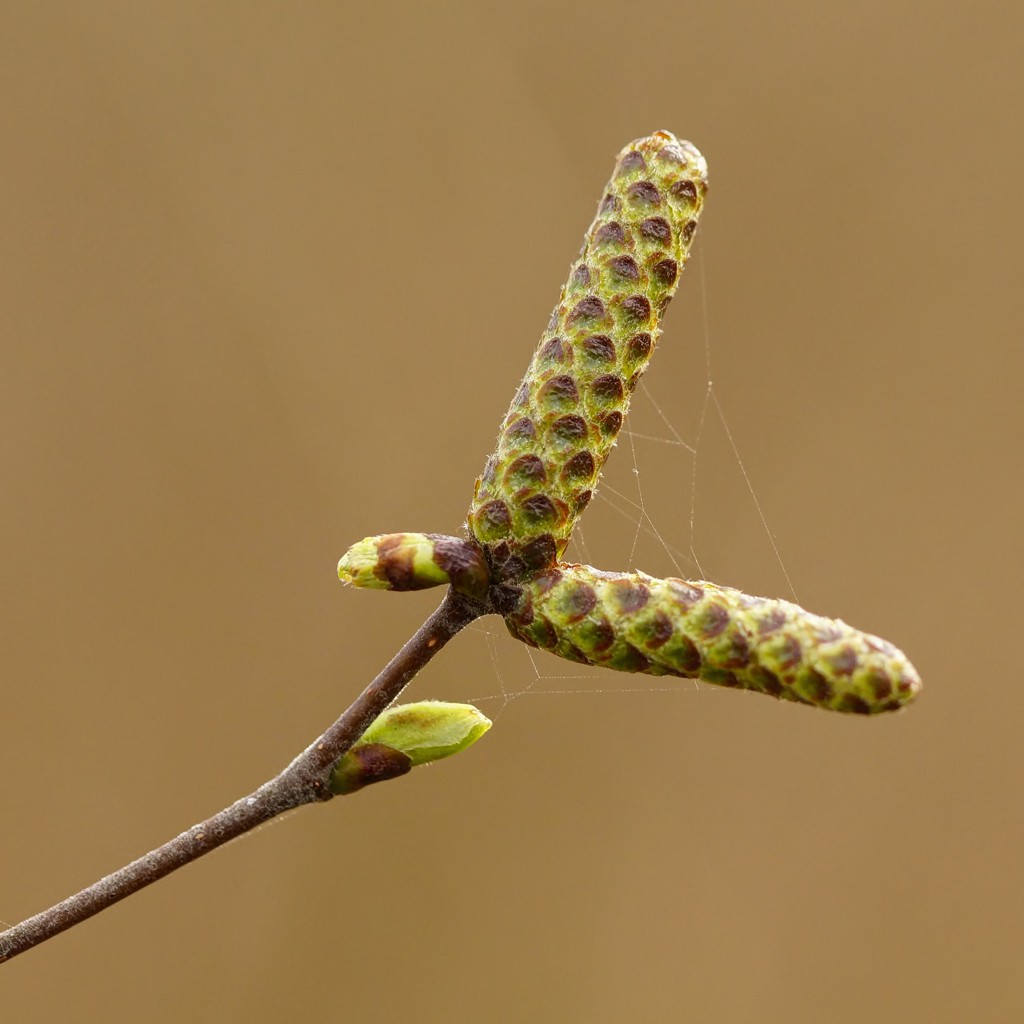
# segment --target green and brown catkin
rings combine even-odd
[[[840,621],[816,616],[787,601],[754,597],[713,583],[654,578],[641,573],[606,573],[578,564],[561,564],[524,585],[517,606],[505,621],[514,638],[573,661],[631,672],[698,678],[709,683],[747,689],[831,710],[867,714],[897,709],[914,699],[920,690],[920,679],[905,655],[888,642],[854,629]]]
[[[514,581],[553,565],[563,554],[576,520],[588,503],[602,467],[619,433],[634,389],[657,343],[661,317],[677,286],[693,237],[707,187],[707,164],[695,147],[662,130],[625,147],[549,324],[500,429],[497,447],[478,479],[468,519],[470,533],[486,550],[499,579]]]
[[[784,601],[755,597],[709,582],[654,578],[641,573],[611,573],[560,561],[576,520],[588,503],[627,413],[630,397],[657,343],[662,315],[675,290],[689,251],[707,188],[707,165],[696,147],[660,131],[625,147],[552,317],[500,429],[496,450],[477,481],[468,518],[469,540],[430,534],[397,534],[368,538],[351,547],[338,565],[339,578],[356,586],[406,591],[445,584],[503,615],[513,637],[573,661],[625,671],[693,678],[837,711],[870,714],[898,709],[917,697],[921,681],[907,658],[890,643]],[[375,750],[368,766],[357,765],[360,773],[379,771]]]

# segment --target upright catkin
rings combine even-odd
[[[619,433],[634,389],[657,343],[662,315],[674,293],[690,249],[707,186],[707,163],[695,147],[664,130],[625,146],[553,314],[501,426],[496,448],[477,481],[467,523],[472,535],[485,549],[497,580],[515,581],[554,564],[562,555],[578,517],[589,502],[602,467]]]

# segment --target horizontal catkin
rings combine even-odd
[[[514,579],[554,564],[562,556],[577,518],[589,502],[603,465],[620,431],[633,391],[657,344],[662,316],[675,291],[691,245],[707,187],[707,163],[694,146],[662,130],[625,146],[552,316],[500,429],[497,446],[477,481],[468,519],[469,531],[487,551],[501,578]]]
[[[890,643],[835,620],[819,617],[787,601],[749,596],[737,590],[702,581],[654,578],[642,573],[606,573],[584,565],[562,564],[524,584],[517,606],[505,621],[514,638],[573,661],[631,672],[696,678],[719,685],[748,689],[826,709],[865,714],[894,710],[914,700],[920,689],[920,679],[907,657]]]

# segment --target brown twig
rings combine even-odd
[[[280,814],[306,804],[329,800],[332,796],[328,785],[332,768],[382,711],[392,703],[421,668],[456,634],[488,609],[449,589],[443,602],[333,725],[274,778],[250,794],[141,857],[50,908],[0,933],[0,964],[71,927]]]

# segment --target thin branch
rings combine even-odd
[[[449,589],[443,602],[335,723],[275,778],[201,823],[192,826],[168,842],[68,898],[0,933],[0,964],[71,927],[280,814],[303,805],[332,799],[328,781],[333,767],[383,710],[394,701],[412,678],[457,633],[487,610]]]

